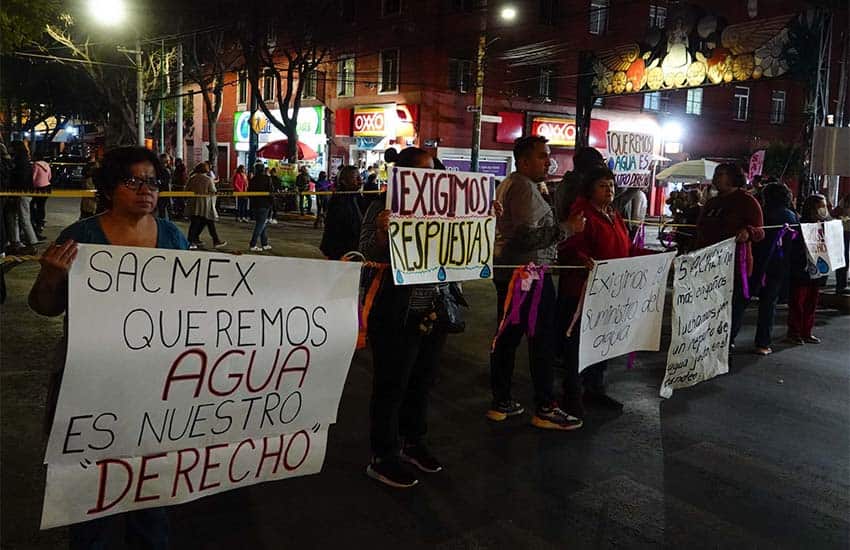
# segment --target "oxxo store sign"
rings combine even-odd
[[[416,136],[416,122],[418,114],[418,105],[390,104],[355,106],[353,114],[352,133],[354,137],[403,138],[411,138]]]
[[[531,135],[546,137],[549,145],[554,146],[574,148],[576,141],[576,127],[575,120],[570,118],[536,116],[532,118],[531,127]]]
[[[252,119],[250,111],[239,111],[234,114],[234,123],[233,140],[238,151],[247,151],[251,126],[253,126],[258,135],[258,140],[260,144],[286,139],[286,135],[273,125],[261,111],[255,112]],[[300,140],[314,148],[325,144],[324,127],[324,107],[303,107],[298,110],[297,129]],[[280,110],[271,110],[272,115],[279,119],[280,115]]]

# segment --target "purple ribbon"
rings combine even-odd
[[[538,309],[541,300],[545,273],[548,268],[547,264],[542,266],[528,266],[530,271],[535,271],[538,277],[538,282],[533,290],[533,295],[528,317],[528,331],[527,333],[529,337],[534,337],[536,328],[536,323],[538,315]]]
[[[645,248],[645,227],[642,223],[638,229],[633,240],[633,247],[637,249],[641,249]]]
[[[627,366],[627,370],[630,370],[634,368],[634,365],[636,357],[636,352],[632,352],[628,354]]]
[[[738,262],[741,277],[742,291],[744,299],[749,300],[750,296],[748,280],[747,257],[746,243],[740,243],[737,248]]]
[[[768,255],[765,261],[766,266],[776,252],[780,259],[784,258],[784,245],[783,240],[786,234],[790,234],[792,240],[796,239],[798,233],[786,223],[778,232],[772,244]],[[766,270],[762,275],[761,284],[762,286],[766,286],[767,278]]]

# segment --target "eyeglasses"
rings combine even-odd
[[[126,187],[135,191],[141,190],[142,185],[146,185],[151,191],[158,191],[160,186],[160,181],[155,178],[142,178],[130,177],[119,182]]]

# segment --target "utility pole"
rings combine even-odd
[[[145,147],[145,139],[144,86],[144,76],[143,72],[141,44],[139,36],[137,34],[135,45],[136,68],[137,74],[137,145]]]
[[[164,45],[164,39],[161,39],[161,46],[160,77],[160,92],[159,110],[160,128],[159,151],[160,154],[165,153],[165,109],[166,83],[167,66]]]
[[[484,92],[484,83],[487,41],[487,22],[488,18],[487,5],[487,0],[482,0],[482,13],[481,26],[479,36],[477,58],[477,65],[475,89],[475,104],[473,108],[473,119],[472,138],[470,158],[470,171],[477,172],[479,168],[479,163],[481,136],[481,127],[482,123],[481,118],[483,108]]]
[[[178,43],[177,50],[177,61],[178,65],[177,80],[176,132],[176,137],[175,158],[183,159],[184,138],[183,133],[183,98],[182,94],[183,90],[183,60],[182,43]]]

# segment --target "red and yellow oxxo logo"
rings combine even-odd
[[[570,147],[575,147],[576,131],[575,121],[571,119],[544,117],[533,117],[531,131],[532,135],[546,137],[550,145]]]
[[[364,107],[362,108],[356,108],[353,121],[354,129],[354,136],[387,136],[387,118],[386,113],[387,111],[385,107]]]

